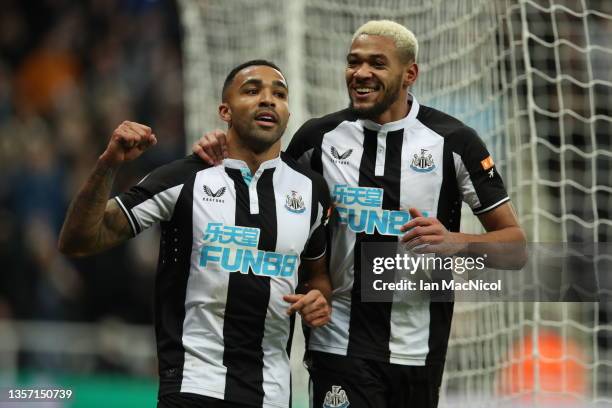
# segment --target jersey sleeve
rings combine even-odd
[[[128,219],[134,236],[158,222],[170,220],[172,216],[177,201],[184,183],[182,175],[184,168],[181,160],[159,167],[146,176],[136,185],[132,187],[126,192],[120,194],[114,198]]]
[[[458,148],[453,151],[458,186],[464,201],[470,206],[474,214],[478,215],[489,211],[507,202],[509,198],[502,179],[486,146],[473,129],[465,127],[460,130],[458,134],[453,136],[458,138]]]
[[[331,211],[331,202],[329,190],[326,183],[323,178],[317,175],[313,180],[313,206],[311,214],[311,227],[308,240],[305,248],[302,254],[302,259],[309,260],[315,260],[325,255],[327,247],[327,239],[328,235],[326,231],[327,224]]]

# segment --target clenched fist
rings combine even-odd
[[[108,164],[116,166],[124,162],[132,161],[141,155],[147,149],[158,142],[150,127],[135,122],[125,121],[115,129],[113,133],[106,149],[100,158]]]

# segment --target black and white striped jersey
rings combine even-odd
[[[451,231],[459,231],[462,201],[467,202],[475,214],[482,214],[509,200],[502,181],[484,144],[473,130],[454,118],[432,108],[422,106],[413,98],[409,114],[401,120],[383,125],[358,118],[348,109],[306,122],[292,139],[287,152],[302,163],[323,175],[329,186],[335,210],[330,222],[331,232],[330,272],[334,291],[331,323],[311,332],[308,348],[314,350],[406,365],[423,365],[427,362],[444,362],[453,309],[452,303],[421,302],[417,303],[397,301],[385,303],[367,303],[361,301],[361,244],[365,242],[397,242],[402,235],[398,228],[410,219],[407,209],[414,206],[427,216],[436,217]]]
[[[155,295],[155,324],[159,363],[160,395],[175,392],[194,393],[256,407],[288,407],[290,400],[290,373],[288,353],[293,326],[285,312],[289,305],[282,300],[283,295],[295,293],[300,259],[316,259],[326,252],[326,235],[324,229],[331,195],[323,178],[311,170],[302,168],[283,152],[278,158],[262,163],[253,176],[243,161],[226,159],[221,166],[210,167],[193,155],[158,168],[127,192],[119,195],[116,200],[127,216],[135,235],[157,222],[161,222],[162,232]]]

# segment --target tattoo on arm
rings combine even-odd
[[[94,170],[71,204],[69,209],[60,235],[59,246],[60,250],[68,255],[77,256],[89,255],[109,248],[125,240],[131,236],[131,230],[127,219],[115,201],[109,199],[110,194],[117,168],[108,166],[99,160]]]

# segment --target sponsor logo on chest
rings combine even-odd
[[[343,152],[340,152],[336,147],[332,146],[330,148],[330,152],[332,157],[332,161],[337,164],[348,165],[349,163],[348,159],[351,155],[353,153],[353,149],[349,149]]]
[[[204,201],[211,202],[217,202],[222,203],[226,202],[220,198],[225,194],[226,190],[226,187],[222,187],[218,189],[215,191],[210,187],[206,185],[203,185],[203,189],[205,194],[203,198]]]

